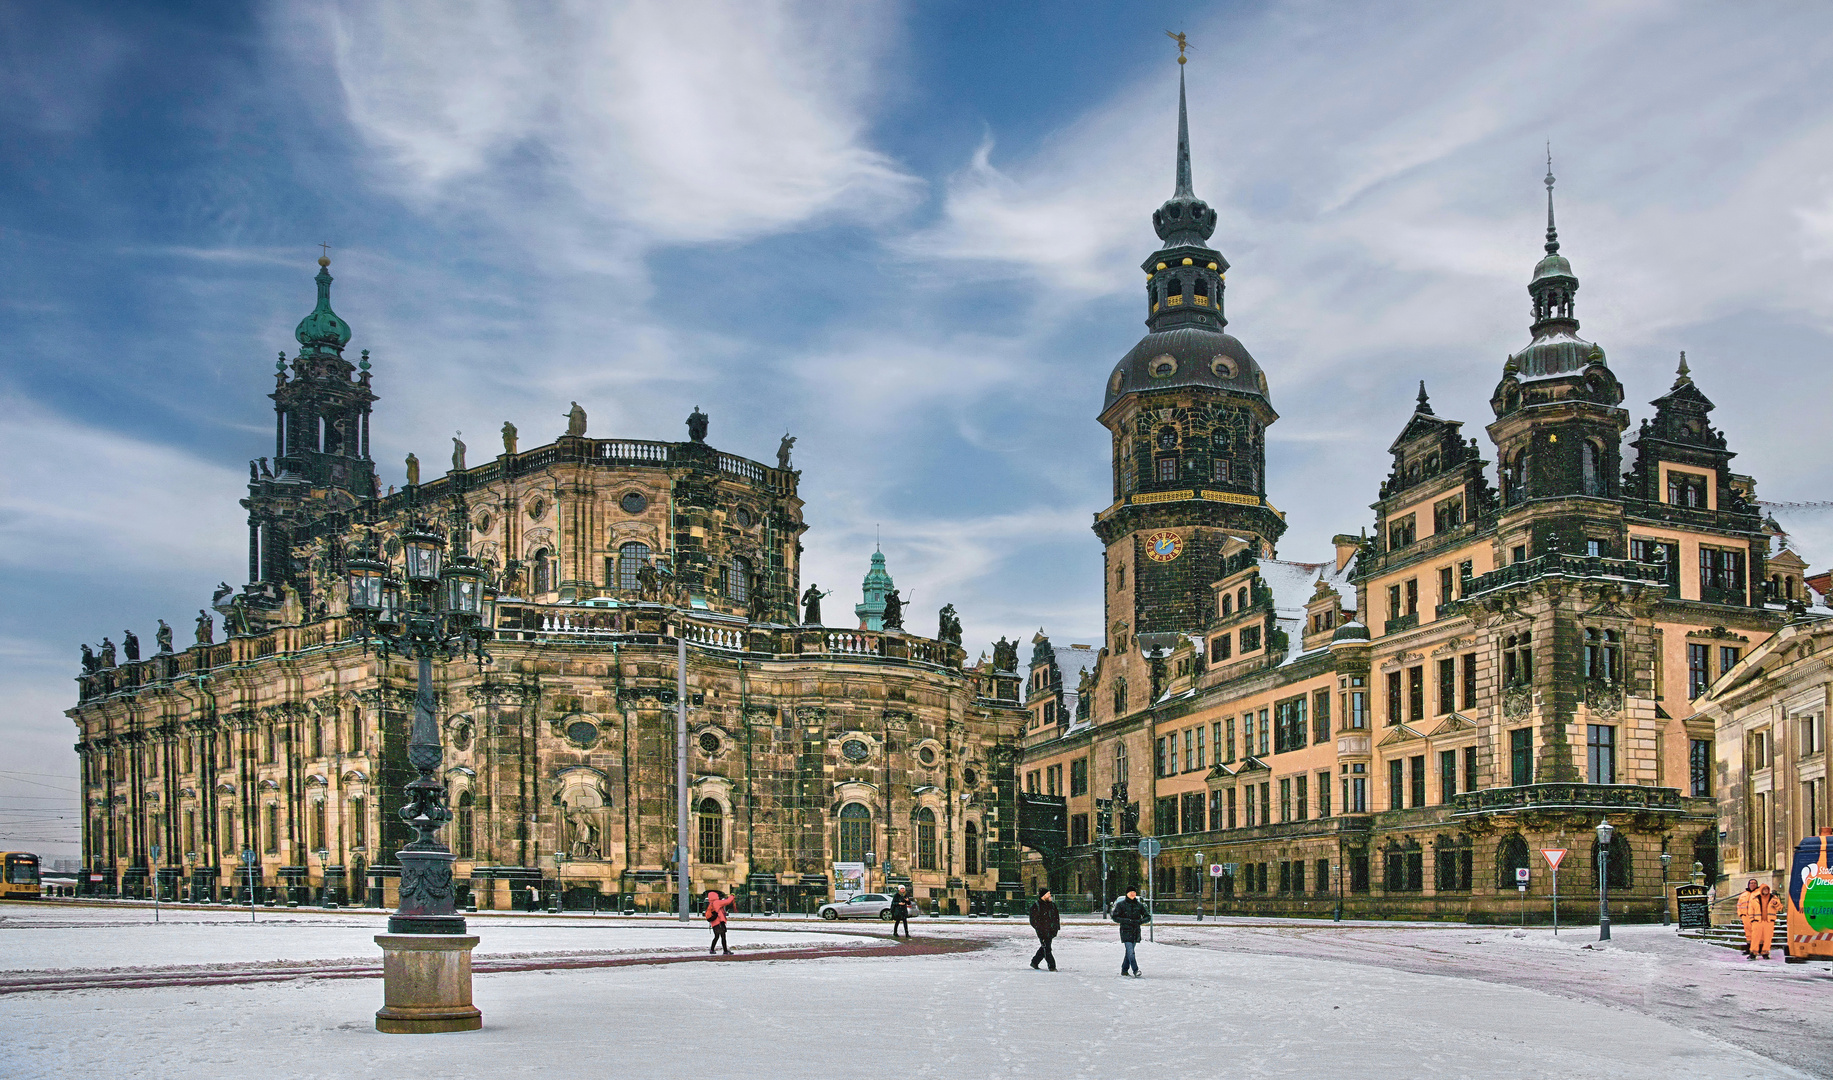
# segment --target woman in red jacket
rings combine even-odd
[[[714,889],[707,892],[704,915],[712,928],[713,938],[709,950],[709,956],[722,949],[725,955],[731,955],[726,941],[728,917],[728,912],[735,904],[735,898],[725,895],[719,890]]]

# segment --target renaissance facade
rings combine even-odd
[[[1578,336],[1577,279],[1555,233],[1551,168],[1545,252],[1530,276],[1531,340],[1501,366],[1485,448],[1431,408],[1424,386],[1389,451],[1393,468],[1375,496],[1373,528],[1335,536],[1330,553],[1310,562],[1277,557],[1285,520],[1267,499],[1265,430],[1277,420],[1268,374],[1224,326],[1225,258],[1209,244],[1217,214],[1193,192],[1181,85],[1176,192],[1152,217],[1162,246],[1144,261],[1148,333],[1110,373],[1099,418],[1110,434],[1114,501],[1094,518],[1104,552],[1105,644],[1092,662],[1037,640],[1027,687],[1029,719],[1020,771],[1027,800],[1057,808],[1061,829],[1034,842],[1025,876],[1096,905],[1145,880],[1175,908],[1413,918],[1547,919],[1554,885],[1543,850],[1566,850],[1561,876],[1568,900],[1596,895],[1598,821],[1615,826],[1608,871],[1619,916],[1656,918],[1671,880],[1718,876],[1714,725],[1693,708],[1708,686],[1785,623],[1784,596],[1804,596],[1798,560],[1767,565],[1772,536],[1686,364],[1625,447],[1624,391],[1599,346]],[[1158,836],[1164,850],[1150,865],[1136,851],[1141,836]]]
[[[739,893],[751,906],[809,910],[830,895],[834,863],[870,863],[870,886],[905,884],[937,911],[983,906],[1018,889],[1014,763],[1022,719],[1014,649],[969,667],[949,608],[936,639],[909,633],[881,588],[871,629],[822,626],[817,588],[801,598],[802,502],[786,436],[775,467],[718,451],[706,442],[709,419],[695,409],[682,443],[591,438],[577,403],[555,442],[524,451],[507,423],[500,456],[473,466],[456,438],[449,472],[423,483],[410,455],[406,489],[381,493],[370,453],[371,361],[344,359],[351,329],[330,309],[328,262],[320,260],[317,309],[298,326],[299,355],[277,365],[275,456],[249,465],[249,584],[216,597],[227,640],[215,642],[213,613],[200,611],[195,645],[176,651],[163,627],[156,655],[117,659],[111,642],[85,668],[75,709],[83,783],[86,885],[94,891],[212,899],[256,891],[267,899],[394,904],[394,855],[412,836],[399,817],[415,686],[410,662],[381,654],[347,606],[346,559],[372,543],[397,567],[405,529],[430,525],[489,572],[484,661],[434,664],[451,823],[446,830],[462,894],[483,908],[561,897],[572,906],[670,907],[677,882],[677,639],[686,639],[689,883]],[[878,555],[867,587],[891,584]]]

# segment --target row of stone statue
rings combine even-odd
[[[567,415],[566,437],[584,437],[587,426],[586,411],[574,400]],[[690,438],[694,443],[704,443],[710,419],[696,407],[687,420]],[[451,469],[455,471],[465,471],[467,447],[460,431],[452,439]],[[505,420],[500,431],[504,453],[511,456],[517,454],[518,430],[514,423]],[[789,470],[791,451],[797,439],[786,432],[777,451],[779,469]],[[420,483],[420,462],[416,455],[410,452],[405,461],[408,484],[416,486]],[[264,457],[260,467],[260,476],[269,476]],[[255,462],[250,462],[251,480],[257,479]]]
[[[939,621],[937,639],[944,642],[959,645],[962,639],[962,627],[955,608],[949,603],[938,611]],[[832,592],[823,591],[812,582],[801,598],[804,625],[822,626],[821,601]],[[887,630],[903,630],[903,603],[899,591],[894,588],[886,594],[882,625]]]
[[[95,648],[85,643],[80,646],[83,673],[89,674],[117,666],[117,647],[110,638],[105,636],[100,646]],[[196,645],[212,645],[214,638],[214,618],[205,610],[200,608],[196,622]],[[126,662],[138,662],[141,658],[140,639],[130,630],[124,630],[119,657]],[[173,629],[160,618],[155,636],[158,655],[173,654]]]

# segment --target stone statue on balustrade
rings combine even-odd
[[[125,659],[129,662],[134,662],[140,660],[139,638],[130,630],[125,630],[122,648]]]
[[[947,604],[939,612],[938,640],[960,646],[962,638],[962,627],[953,604]]]
[[[508,455],[515,455],[517,451],[517,428],[513,423],[506,420],[502,426],[501,433],[504,453]]]
[[[461,438],[463,432],[457,432],[452,440],[453,444],[451,463],[452,471],[464,472],[466,468],[465,458],[467,447]]]
[[[87,643],[80,644],[82,669],[84,674],[94,674],[99,668],[99,661],[95,653]]]
[[[406,468],[407,482],[409,486],[418,486],[420,482],[420,463],[416,455],[411,452],[406,456]]]
[[[105,637],[101,645],[99,666],[104,669],[116,666],[116,648],[111,639]]]
[[[199,609],[195,630],[196,644],[201,645],[209,645],[213,643],[214,633],[214,619],[205,609]]]
[[[1008,641],[1002,634],[1001,639],[995,643],[993,658],[994,670],[1001,672],[1015,672],[1017,668],[1017,642]]]
[[[817,585],[812,583],[800,599],[804,609],[803,625],[821,626],[821,600],[833,591],[820,591]]]
[[[797,440],[786,432],[779,445],[777,452],[778,468],[788,472],[791,468],[791,451]]]
[[[587,426],[587,412],[574,400],[570,409],[566,415],[568,423],[565,435],[572,437],[582,437],[586,434]]]
[[[884,602],[885,607],[882,617],[882,624],[885,630],[903,630],[902,613],[903,602],[897,589],[893,588],[885,595]]]
[[[159,619],[156,633],[157,651],[161,654],[169,654],[173,652],[173,630],[163,619]]]
[[[694,410],[689,416],[686,422],[691,441],[698,443],[704,443],[708,432],[709,422],[709,417],[696,406]]]

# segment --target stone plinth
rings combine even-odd
[[[374,937],[384,952],[384,1007],[376,1013],[376,1030],[386,1033],[432,1033],[481,1029],[481,1013],[472,1003],[471,951],[480,940],[475,936],[432,934],[385,934]]]

